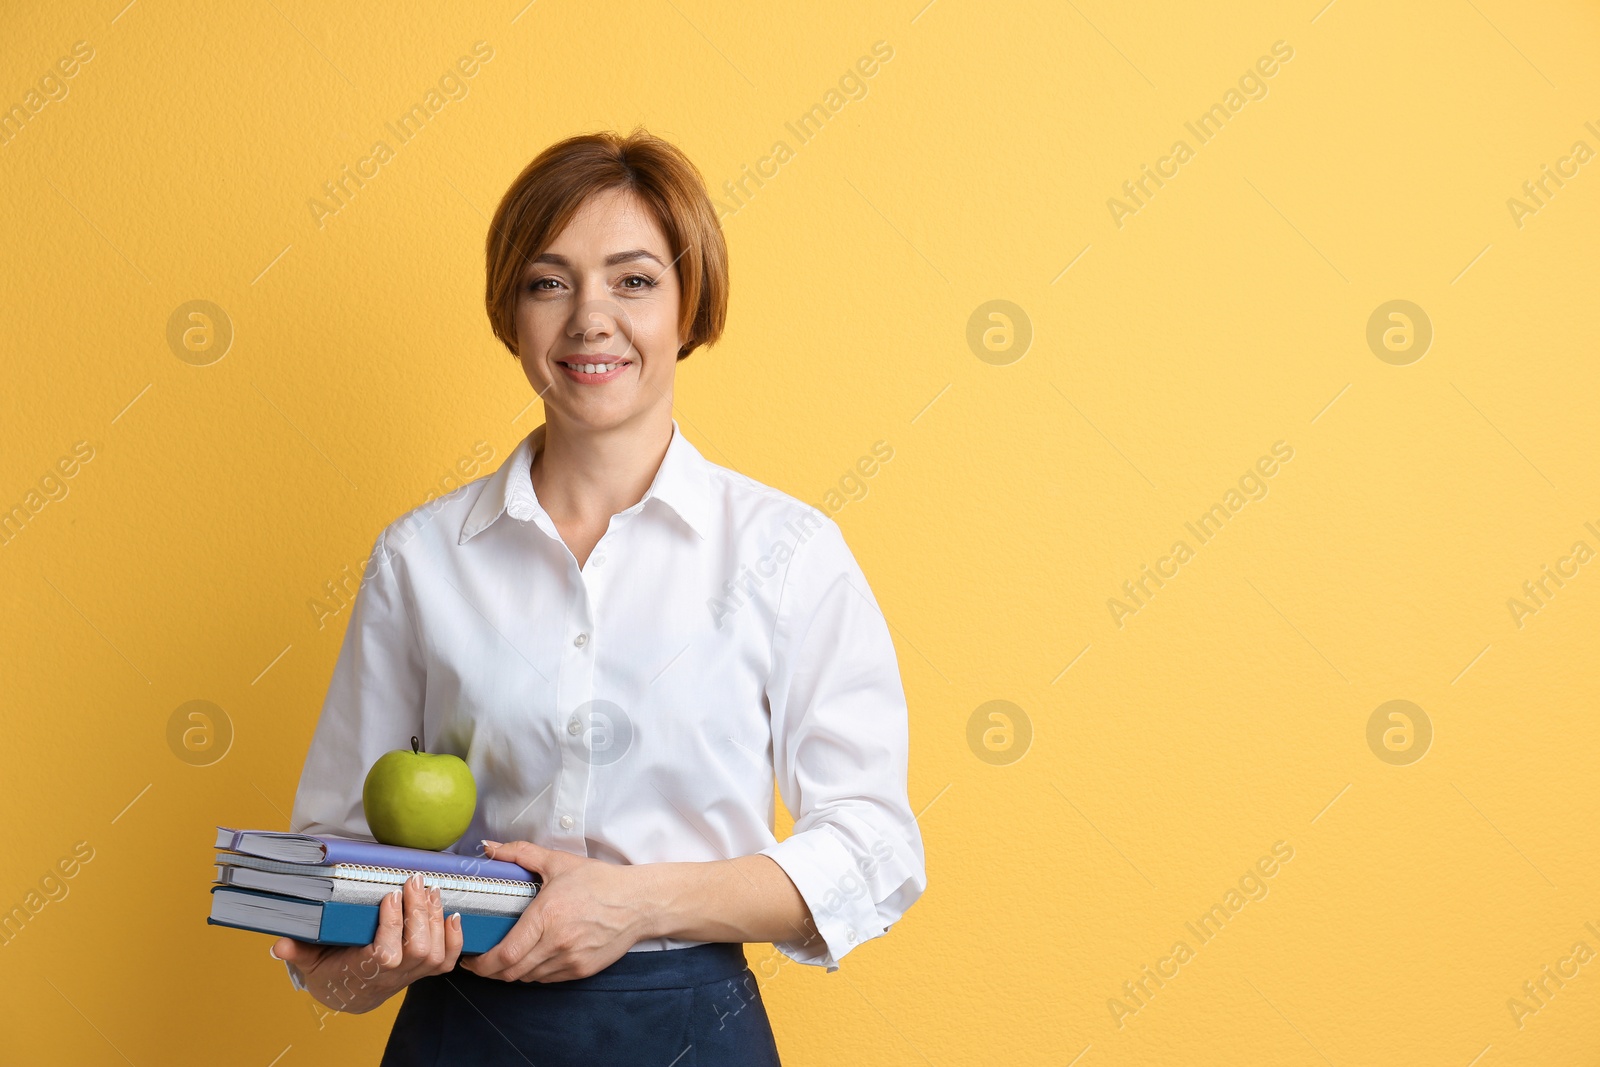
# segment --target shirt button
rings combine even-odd
[[[577,735],[581,730],[581,724],[579,719],[575,717],[568,721],[567,732],[572,735]]]
[[[849,943],[855,943],[857,939],[857,936],[854,930],[849,930],[847,933],[847,939]]]
[[[574,825],[574,818],[570,815],[563,815],[560,819],[560,824],[563,829],[572,829]]]
[[[592,561],[595,566],[599,566],[604,564],[605,560],[605,556],[598,556]]]
[[[588,633],[580,633],[575,637],[574,642],[575,646],[582,647],[588,642]]]

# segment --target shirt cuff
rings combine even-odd
[[[869,882],[857,870],[853,856],[828,825],[819,825],[765,848],[758,854],[770,857],[785,871],[807,904],[822,943],[800,939],[774,943],[775,947],[797,963],[824,966],[829,973],[839,969],[839,960],[859,944],[884,934]]]

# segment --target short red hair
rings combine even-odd
[[[650,208],[667,237],[681,287],[679,333],[688,339],[677,356],[680,361],[701,345],[711,345],[720,337],[725,323],[729,284],[727,251],[724,237],[700,172],[678,148],[639,127],[626,136],[609,131],[574,136],[546,148],[516,178],[498,205],[486,238],[486,307],[495,336],[516,355],[515,310],[519,284],[527,263],[547,249],[591,194],[621,186],[637,194]]]

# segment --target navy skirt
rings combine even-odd
[[[658,1065],[662,1067],[778,1067],[780,1060],[758,986],[740,944],[713,943],[682,948],[628,952],[595,976],[563,982],[510,982],[482,977],[458,967],[450,973],[421,978],[408,986],[385,1049],[380,1067],[531,1067],[588,1067],[595,1064]]]

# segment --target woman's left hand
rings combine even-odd
[[[478,955],[461,957],[460,966],[481,976],[509,981],[557,982],[587,977],[605,969],[644,937],[645,910],[639,891],[639,869],[549,849],[524,841],[504,843],[484,841],[487,857],[514,862],[542,876],[543,885],[516,924],[495,947]]]

